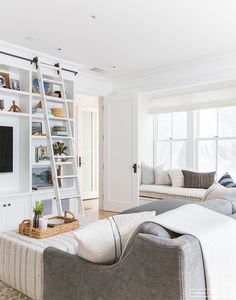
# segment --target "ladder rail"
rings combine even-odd
[[[71,126],[71,119],[69,113],[68,105],[69,101],[67,101],[66,92],[64,83],[64,79],[62,73],[62,69],[58,63],[54,71],[58,73],[53,77],[57,77],[57,80],[47,80],[47,78],[44,78],[43,70],[46,66],[38,60],[37,64],[38,74],[39,87],[43,103],[43,109],[44,117],[48,148],[50,159],[52,175],[54,190],[58,213],[59,215],[63,215],[61,200],[68,197],[61,196],[61,191],[58,180],[70,178],[73,179],[74,184],[73,186],[77,193],[69,198],[77,198],[76,209],[80,215],[84,215],[84,209],[81,197],[79,182],[78,172],[76,163],[74,145],[73,132]],[[50,102],[49,97],[45,94],[44,82],[48,82],[46,81],[61,85],[60,86],[61,94],[60,102],[63,106],[64,114],[64,119],[66,128],[68,135],[64,137],[60,136],[53,136],[51,132],[50,119],[48,112],[48,102]],[[73,175],[57,176],[57,166],[60,164],[55,160],[59,157],[54,155],[53,144],[53,140],[59,139],[65,139],[68,144],[68,148],[70,152],[67,158],[71,158],[71,163]]]
[[[41,70],[40,61],[38,61],[38,79],[40,91],[42,98],[44,111],[43,109],[44,116],[45,126],[47,137],[47,143],[49,154],[51,164],[51,168],[53,183],[56,201],[57,201],[57,207],[58,213],[59,215],[63,215],[61,203],[60,198],[60,194],[59,185],[57,177],[57,170],[54,157],[53,145],[52,144],[51,132],[50,123],[48,115],[48,109],[46,95],[44,85],[44,81]]]
[[[69,137],[73,137],[73,134],[71,126],[70,118],[67,99],[66,94],[65,88],[63,74],[62,76],[62,71],[60,65],[59,66],[59,80],[63,83],[61,87],[61,96],[64,101],[65,101],[63,105],[65,109],[64,108],[65,115],[66,121],[67,119],[66,126]],[[76,177],[74,180],[76,190],[80,195],[80,190],[78,172],[77,166],[76,164],[76,160],[73,160],[72,163],[72,168],[73,174],[77,175],[77,179]],[[68,144],[70,149],[70,154],[71,156],[75,156],[74,141],[74,139],[73,138],[68,140]],[[82,202],[81,195],[77,203],[78,207],[78,211],[83,215],[84,215],[84,208]]]

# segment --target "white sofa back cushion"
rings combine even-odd
[[[110,264],[114,263],[118,261],[125,248],[130,237],[139,225],[151,219],[156,215],[156,211],[150,211],[138,213],[118,215],[102,220],[93,223],[75,232],[74,236],[78,242],[78,251],[77,255],[88,261],[95,263],[104,264]]]
[[[179,169],[169,169],[168,171],[172,184],[173,187],[184,187],[184,177],[182,171]]]
[[[155,180],[155,184],[158,185],[169,185],[169,186],[171,185],[171,181],[168,171],[163,169],[162,167],[156,167],[155,169],[154,167]]]

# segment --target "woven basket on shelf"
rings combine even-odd
[[[59,219],[64,221],[64,224],[55,226],[56,227],[51,227],[44,230],[39,229],[37,228],[33,228],[33,222],[30,220],[25,220],[20,224],[19,225],[19,233],[31,237],[39,239],[47,238],[56,235],[60,234],[77,229],[79,226],[79,220],[74,217],[73,213],[69,212],[70,211],[65,211],[65,216],[57,216],[49,218],[49,220],[52,219]],[[70,216],[72,217],[68,217],[68,214],[72,215]]]

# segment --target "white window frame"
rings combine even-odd
[[[169,142],[170,146],[170,168],[173,168],[172,154],[173,150],[173,142],[185,142],[186,144],[186,168],[189,168],[188,169],[193,167],[191,163],[192,160],[193,162],[193,150],[194,148],[190,146],[189,140],[189,136],[190,138],[193,128],[193,122],[190,121],[190,113],[192,116],[192,113],[188,111],[182,111],[187,113],[187,127],[186,138],[173,138],[173,114],[176,112],[170,112],[171,116],[171,135],[169,138],[165,139],[158,139],[158,116],[162,114],[156,114],[153,119],[154,133],[154,146],[153,157],[154,167],[156,167],[161,164],[159,162],[158,164],[157,155],[157,146],[159,142]]]
[[[195,111],[196,117],[196,127],[195,146],[195,154],[196,152],[195,158],[195,162],[196,170],[200,171],[199,168],[199,154],[198,156],[199,142],[202,141],[215,141],[215,147],[216,151],[215,160],[216,164],[215,167],[216,173],[216,177],[219,178],[219,176],[222,176],[222,174],[219,174],[218,164],[219,148],[219,142],[222,141],[227,141],[236,140],[236,136],[222,137],[219,136],[219,114],[220,108],[223,108],[224,106],[222,107],[212,107],[212,109],[216,109],[217,111],[217,135],[212,137],[205,137],[203,138],[199,137],[199,132],[200,116],[200,112],[202,109],[197,110]]]

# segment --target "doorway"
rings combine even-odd
[[[94,199],[99,199],[99,97],[83,95],[78,95],[77,98],[78,107],[77,111],[78,143],[77,141],[78,155],[78,164],[80,183],[81,195],[83,200]]]

